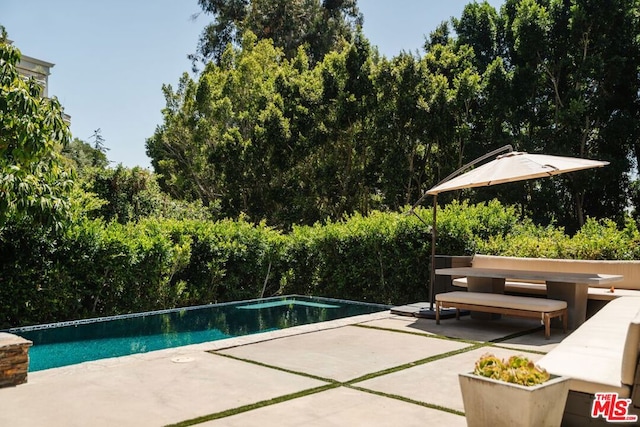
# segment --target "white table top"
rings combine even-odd
[[[593,285],[599,285],[617,282],[623,280],[623,276],[619,275],[584,273],[558,272],[556,271],[539,271],[508,269],[502,269],[471,267],[458,267],[452,268],[435,269],[436,275],[464,276],[532,280],[536,280],[548,282],[571,283],[575,283]]]

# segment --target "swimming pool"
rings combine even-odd
[[[387,310],[390,306],[316,297],[295,296],[288,296],[143,313],[9,329],[7,331],[32,341],[34,345],[29,349],[30,363],[29,368],[30,372],[107,358],[116,357],[258,333]]]

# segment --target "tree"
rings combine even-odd
[[[636,200],[628,178],[640,147],[638,63],[640,27],[637,0],[615,0],[613,8],[586,0],[507,0],[499,13],[486,2],[468,4],[459,20],[441,24],[429,35],[422,58],[404,53],[391,60],[381,59],[359,31],[351,32],[351,41],[320,57],[313,49],[302,47],[307,21],[312,22],[317,10],[347,7],[351,2],[204,0],[225,30],[218,34],[244,35],[241,42],[234,38],[203,71],[197,82],[185,75],[177,91],[165,87],[167,105],[164,122],[146,144],[162,188],[177,197],[219,204],[223,216],[249,215],[250,220],[267,219],[271,225],[287,227],[374,209],[399,209],[463,164],[508,143],[517,150],[607,160],[612,164],[601,170],[564,175],[555,179],[513,184],[464,192],[474,202],[496,197],[519,206],[538,223],[556,221],[570,232],[577,229],[588,216],[617,218],[621,223],[629,200]]]
[[[430,98],[431,82],[420,59],[409,53],[403,53],[391,60],[384,59],[378,63],[374,75],[374,82],[377,101],[375,105],[375,120],[376,138],[372,140],[374,157],[371,162],[377,166],[377,188],[384,197],[384,204],[391,209],[398,209],[413,202],[419,198],[426,185],[433,181],[433,176],[427,172],[427,165],[434,151],[433,140],[428,133],[429,117],[425,101]]]
[[[485,1],[481,3],[469,3],[463,10],[461,18],[453,18],[452,23],[457,36],[457,43],[460,45],[466,44],[471,46],[475,54],[474,63],[480,72],[484,72],[490,63],[496,59],[500,45],[499,40],[499,35],[501,24],[499,15],[493,7]]]
[[[638,41],[638,2],[634,0],[618,0],[604,4],[583,0],[506,0],[499,15],[487,2],[467,4],[460,19],[451,20],[457,35],[456,46],[470,46],[474,52],[473,63],[482,77],[477,107],[468,121],[464,157],[469,161],[481,154],[508,143],[518,150],[608,160],[611,164],[601,170],[566,175],[552,180],[516,184],[474,192],[479,200],[496,196],[508,203],[519,203],[537,222],[544,223],[555,220],[570,232],[580,227],[588,216],[616,218],[622,225],[630,191],[629,173],[633,168],[631,160],[640,138],[637,122],[639,89],[638,68],[640,61]],[[427,44],[428,54],[436,49],[437,43]]]
[[[75,137],[62,151],[63,156],[70,160],[78,173],[81,174],[90,167],[105,168],[110,164],[105,153],[106,148],[99,149],[94,144],[94,146]]]
[[[16,65],[21,59],[20,51],[8,42],[4,28],[0,27],[2,33],[0,37],[0,229],[9,220],[27,220],[56,227],[62,226],[69,215],[70,204],[68,194],[73,185],[72,174],[61,159],[60,150],[68,144],[70,136],[68,125],[64,122],[62,109],[56,98],[45,98],[41,96],[42,88],[34,78],[26,80],[17,72]]]
[[[514,138],[523,150],[608,160],[612,163],[602,170],[586,174],[567,175],[560,181],[543,182],[535,193],[530,193],[530,205],[535,218],[549,221],[551,213],[572,231],[581,226],[587,216],[616,218],[621,224],[628,199],[630,161],[633,143],[638,140],[638,127],[632,118],[638,115],[637,95],[639,89],[637,71],[639,57],[636,39],[638,4],[632,0],[621,0],[604,4],[580,0],[570,2],[525,0],[517,1],[510,0],[504,6],[505,38],[504,51],[509,53],[508,63],[513,73],[511,89],[512,129],[516,130]]]
[[[164,110],[164,123],[147,142],[147,152],[154,168],[161,176],[158,183],[174,197],[190,200],[201,199],[206,206],[219,204],[224,215],[236,216],[242,212],[261,218],[278,202],[272,198],[268,189],[277,178],[280,169],[277,162],[287,157],[276,155],[287,147],[289,126],[287,118],[283,116],[283,100],[276,90],[276,80],[288,79],[293,71],[283,57],[280,49],[275,48],[270,40],[258,41],[253,33],[247,32],[240,49],[229,46],[220,64],[209,63],[196,83],[185,74],[176,93],[168,86],[164,88],[168,106]]]
[[[324,56],[344,41],[350,41],[357,26],[362,24],[362,17],[356,5],[357,0],[198,0],[204,13],[213,15],[215,20],[206,26],[200,37],[196,54],[189,55],[196,69],[196,62],[205,63],[210,60],[220,61],[229,44],[240,45],[244,32],[251,31],[260,39],[271,39],[276,47],[280,47],[287,58],[296,57],[298,47],[306,45],[311,63],[320,62]]]

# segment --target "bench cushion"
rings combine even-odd
[[[436,301],[441,301],[444,303],[454,303],[471,304],[492,307],[508,308],[518,310],[542,312],[551,312],[565,309],[568,304],[564,301],[554,300],[539,298],[515,296],[491,293],[470,292],[454,291],[456,292],[441,293],[436,295]]]
[[[562,272],[585,273],[611,274],[624,275],[623,280],[614,284],[617,289],[631,289],[640,290],[640,260],[583,260],[561,259],[527,258],[483,255],[477,254],[473,257],[472,264],[473,267],[493,268],[502,269],[517,269],[539,271],[553,271]],[[609,288],[611,285],[603,285],[602,288]]]
[[[621,397],[629,397],[634,379],[634,375],[638,354],[638,345],[640,341],[640,319],[638,315],[640,308],[640,297],[621,297],[610,302],[591,318],[572,333],[546,355],[538,361],[538,364],[552,374],[571,377],[570,390],[593,394],[597,392],[618,392]]]
[[[471,265],[475,267],[505,269],[518,269],[534,271],[546,270],[551,271],[581,273],[616,274],[624,276],[622,281],[613,283],[615,291],[610,293],[610,285],[593,285],[588,288],[588,300],[610,301],[621,296],[633,296],[640,297],[640,260],[584,260],[562,259],[528,258],[486,255],[476,254],[472,259]],[[525,282],[511,279],[506,279],[505,288],[506,292],[525,293],[539,295],[546,295],[546,287],[543,282],[529,280]],[[466,287],[466,278],[454,278],[453,286]]]

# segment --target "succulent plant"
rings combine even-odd
[[[473,373],[477,375],[516,384],[527,386],[532,386],[540,384],[548,380],[551,377],[547,371],[537,366],[530,360],[523,356],[512,356],[506,361],[498,358],[492,354],[486,353],[476,361],[475,368]]]

